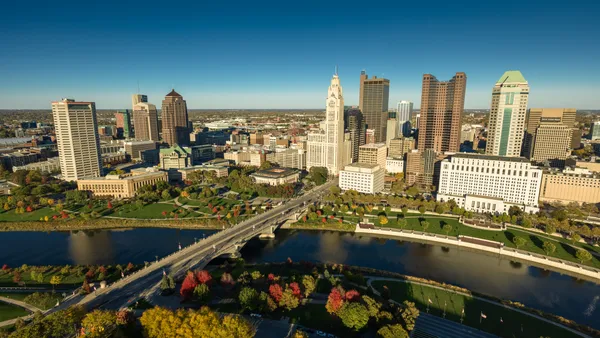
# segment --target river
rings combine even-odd
[[[557,314],[600,329],[600,309],[595,308],[600,302],[600,285],[528,265],[476,252],[461,250],[454,247],[447,248],[437,245],[406,242],[388,239],[381,239],[349,233],[279,230],[274,240],[252,240],[242,251],[242,256],[249,262],[281,262],[287,259],[348,264],[397,272],[461,286],[474,291],[520,302],[528,306]],[[30,265],[143,263],[177,250],[179,244],[186,246],[214,231],[163,229],[149,228],[131,230],[80,232],[73,233],[15,232],[0,233],[0,263],[11,266]]]

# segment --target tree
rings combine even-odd
[[[202,303],[206,303],[211,297],[211,293],[209,287],[205,284],[198,284],[194,289],[193,294],[196,299]]]
[[[194,290],[198,284],[198,282],[196,278],[194,273],[190,271],[189,270],[184,280],[180,289],[180,293],[182,297],[183,301],[189,299],[192,295]]]
[[[238,296],[239,302],[243,309],[247,309],[251,311],[253,311],[257,308],[258,304],[258,299],[259,295],[257,291],[255,289],[248,287],[243,287],[240,292]]]
[[[548,223],[545,227],[545,231],[546,233],[551,235],[555,233],[556,232],[556,228],[553,224]]]
[[[426,210],[425,206],[422,205],[418,207],[418,211],[422,214],[425,214]]]
[[[448,236],[450,231],[451,232],[453,228],[452,227],[450,224],[445,224],[443,227],[443,229],[446,233]]]
[[[404,307],[401,311],[401,316],[405,324],[405,327],[411,332],[414,328],[415,322],[419,315],[419,310],[415,307],[415,303],[411,302],[405,300],[403,303]]]
[[[293,338],[309,338],[309,335],[303,331],[299,330],[296,330],[292,337]]]
[[[223,273],[221,278],[220,281],[222,286],[226,287],[230,287],[234,285],[235,284],[235,280],[234,282],[233,278],[230,273],[224,272],[226,273]]]
[[[409,336],[405,329],[399,324],[396,324],[392,325],[387,325],[381,328],[377,331],[377,337],[380,338],[408,338]]]
[[[81,323],[82,328],[86,331],[86,337],[105,337],[104,332],[112,326],[116,324],[116,314],[114,311],[106,310],[100,310],[96,309],[86,315],[83,319]]]
[[[400,228],[403,229],[407,224],[407,220],[403,218],[399,219],[398,219],[397,223]]]
[[[442,203],[438,204],[437,205],[435,209],[435,212],[439,214],[442,214],[446,212],[447,210],[445,204],[440,204]]]
[[[315,290],[316,286],[316,281],[314,277],[310,275],[304,275],[302,281],[305,290],[304,293],[305,297],[307,297]]]
[[[283,293],[281,298],[279,302],[279,307],[283,307],[289,311],[298,307],[299,303],[299,299],[297,297],[294,293],[293,289],[289,287],[287,287]]]
[[[282,297],[283,291],[280,285],[278,284],[271,284],[269,288],[269,292],[270,296],[274,299],[276,303],[279,303]]]
[[[338,288],[333,288],[330,293],[328,297],[328,302],[327,300],[326,307],[327,311],[331,314],[337,314],[340,310],[344,303],[344,299],[342,294]]]
[[[166,291],[170,290],[174,290],[176,286],[175,283],[175,282],[172,276],[164,274],[160,285],[161,290]]]
[[[292,290],[292,294],[297,298],[300,300],[302,299],[302,293],[298,283],[297,282],[293,282],[289,284],[289,288]]]
[[[556,247],[552,242],[548,241],[544,241],[543,244],[543,248],[547,255],[550,255],[555,252],[556,248]]]
[[[424,231],[428,231],[427,230],[429,226],[430,225],[428,221],[421,221],[420,223],[423,228]]]
[[[58,275],[51,276],[50,283],[53,287],[53,292],[55,288],[55,287],[61,283],[62,281],[62,277]]]
[[[519,248],[527,243],[527,240],[525,238],[517,236],[513,237],[512,241],[515,245],[518,249]]]
[[[261,272],[256,270],[251,273],[252,280],[257,280],[263,277],[264,276],[260,273]]]
[[[382,225],[386,225],[388,222],[388,218],[386,216],[382,215],[381,214],[378,218],[380,224]]]
[[[342,321],[345,326],[354,330],[358,331],[364,327],[365,327],[368,322],[369,318],[369,312],[365,306],[357,302],[351,302],[349,303],[345,303],[339,311],[338,315]]]
[[[581,236],[579,234],[575,233],[571,235],[571,240],[572,244],[574,244],[580,241],[581,240]]]
[[[196,278],[200,284],[210,284],[212,281],[212,277],[210,273],[206,270],[196,271]]]
[[[312,181],[317,185],[321,185],[325,183],[327,181],[328,173],[328,169],[325,167],[311,167],[309,171],[310,176]]]
[[[350,290],[345,293],[345,297],[346,301],[350,302],[357,301],[360,299],[360,294],[358,291],[354,290]]]
[[[418,195],[419,193],[419,189],[414,186],[412,186],[406,190],[406,194],[411,197],[414,197]]]
[[[580,262],[582,264],[585,262],[590,261],[592,258],[592,256],[587,250],[583,249],[578,249],[576,253],[576,257]]]
[[[376,318],[377,317],[379,313],[382,305],[372,298],[364,294],[361,298],[367,309],[369,313],[370,317]]]

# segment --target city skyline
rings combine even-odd
[[[290,17],[288,7],[236,5],[223,10],[214,4],[190,5],[179,15],[163,15],[161,10],[126,3],[115,9],[109,6],[81,4],[73,5],[78,10],[94,10],[94,18],[60,15],[71,8],[68,2],[30,6],[13,2],[8,5],[7,11],[13,14],[0,23],[3,34],[0,40],[4,53],[0,53],[0,72],[6,80],[0,86],[0,109],[43,109],[53,100],[63,97],[79,97],[96,101],[98,109],[121,109],[129,107],[129,97],[139,89],[155,102],[173,87],[185,96],[190,109],[320,109],[324,95],[320,89],[338,64],[340,77],[345,79],[346,105],[358,105],[359,73],[365,69],[369,75],[390,79],[390,105],[402,100],[410,100],[420,107],[420,81],[424,73],[436,74],[440,78],[449,78],[456,72],[464,72],[470,75],[465,108],[488,109],[490,105],[489,93],[498,75],[508,70],[520,70],[531,84],[531,106],[600,109],[600,100],[595,94],[600,86],[595,81],[600,75],[595,59],[598,48],[593,42],[600,31],[593,18],[595,3],[579,6],[568,4],[550,4],[533,1],[523,4],[509,16],[489,17],[494,10],[487,4],[464,6],[441,2],[433,4],[381,4],[381,8],[362,8],[350,3],[341,8],[332,4],[321,4],[319,11],[299,6]],[[411,17],[400,20],[381,20],[381,12],[392,13],[399,9],[411,13]],[[331,49],[333,36],[337,46],[355,46],[350,53],[322,53]],[[151,27],[135,25],[131,20],[132,12],[154,23]],[[509,58],[499,50],[506,44],[519,51],[519,58]],[[78,42],[77,50],[62,49],[58,41]],[[169,47],[175,40],[183,49],[182,53],[172,53]],[[502,34],[489,39],[498,26],[502,26]],[[142,43],[146,52],[135,51]],[[331,13],[336,13],[336,19],[331,21]],[[62,76],[67,72],[78,76]]]

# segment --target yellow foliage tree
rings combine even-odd
[[[105,337],[104,332],[109,329],[116,324],[116,314],[114,311],[106,310],[94,310],[86,315],[83,320],[81,324],[83,328],[85,333],[85,337]]]

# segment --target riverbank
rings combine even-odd
[[[141,219],[137,220],[127,219],[115,219],[102,218],[98,219],[91,219],[86,221],[74,220],[63,222],[0,222],[0,232],[23,231],[73,231],[96,230],[130,229],[135,228],[165,228],[178,229],[201,230],[219,230],[223,229],[224,224],[216,219],[209,222],[190,219],[178,220],[153,220]]]

